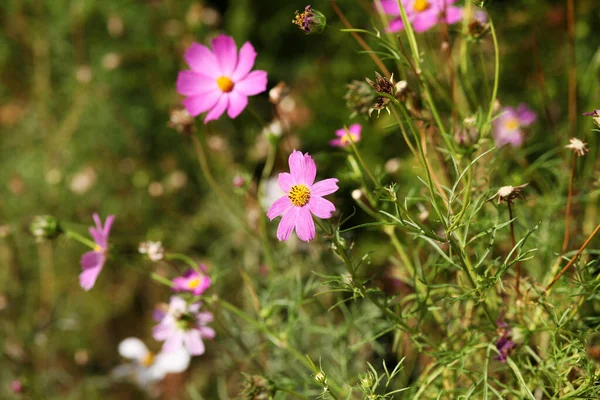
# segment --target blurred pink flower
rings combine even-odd
[[[197,296],[203,293],[211,284],[211,279],[205,274],[206,270],[206,265],[200,265],[199,267],[202,273],[193,269],[189,269],[183,276],[177,277],[173,279],[173,290],[179,292],[184,291],[189,292]]]
[[[322,219],[330,218],[336,207],[332,203],[322,197],[338,190],[337,179],[333,178],[314,183],[316,175],[316,166],[312,157],[295,150],[289,157],[290,173],[280,173],[278,180],[279,186],[286,194],[273,203],[266,216],[271,220],[278,216],[282,215],[277,232],[277,236],[280,241],[287,241],[294,229],[301,240],[308,242],[315,237],[315,228],[311,213]]]
[[[526,104],[522,103],[515,109],[512,107],[506,107],[502,108],[500,116],[494,120],[493,124],[495,144],[499,147],[509,144],[514,147],[520,147],[523,142],[523,133],[521,128],[531,125],[537,118],[537,116]]]
[[[153,338],[159,341],[164,341],[162,351],[166,353],[176,351],[184,346],[191,355],[202,355],[205,351],[205,347],[203,339],[212,339],[215,335],[215,331],[206,325],[213,321],[213,315],[209,312],[200,312],[201,303],[198,302],[188,305],[185,300],[177,296],[172,296],[168,310],[161,321],[153,329]]]
[[[350,145],[351,141],[356,143],[360,141],[361,137],[361,133],[362,127],[360,124],[353,124],[346,130],[345,128],[336,130],[336,136],[339,138],[334,139],[329,142],[330,145],[336,147],[346,147]]]
[[[85,253],[82,257],[80,262],[83,270],[79,277],[80,285],[85,291],[89,291],[94,285],[97,278],[103,267],[106,260],[106,253],[108,246],[108,238],[114,218],[114,215],[109,215],[105,221],[104,228],[98,214],[94,212],[93,217],[95,223],[95,227],[90,227],[89,231],[96,245],[94,250]]]
[[[220,35],[212,40],[212,51],[205,46],[194,42],[185,53],[184,57],[191,70],[180,71],[177,80],[177,92],[187,97],[182,103],[192,117],[208,111],[204,123],[218,119],[226,110],[230,118],[235,118],[246,108],[249,97],[265,91],[267,83],[267,72],[259,70],[251,71],[257,54],[251,44],[247,42],[241,47],[239,54],[233,38],[225,35]]]
[[[463,16],[463,8],[451,6],[457,0],[401,0],[402,4],[405,8],[408,19],[416,32],[423,32],[428,30],[437,24],[444,22],[448,24],[453,24],[459,22]],[[398,0],[380,0],[381,4],[381,11],[394,17],[389,23],[388,31],[392,32],[396,32],[405,28],[401,18],[400,8],[398,4]],[[375,6],[378,7],[378,2],[375,2]]]

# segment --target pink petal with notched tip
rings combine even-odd
[[[239,54],[237,65],[231,77],[232,81],[236,82],[241,80],[249,74],[251,70],[254,65],[257,54],[254,48],[250,42],[246,42],[241,48]]]
[[[281,220],[278,226],[277,233],[277,238],[281,241],[286,241],[288,240],[296,225],[298,214],[300,207],[291,207],[286,211],[284,212]]]
[[[205,93],[219,90],[219,88],[216,80],[205,76],[193,71],[187,70],[179,72],[176,84],[176,89],[179,94],[186,96],[200,95]]]
[[[305,207],[294,207],[299,209],[297,218],[296,223],[296,232],[299,238],[304,241],[307,242],[314,239],[316,233],[314,223],[309,207],[303,206]]]
[[[195,96],[188,97],[182,101],[182,103],[191,116],[194,117],[215,107],[217,103],[222,96],[224,97],[223,93],[219,90],[215,90],[207,93]]]
[[[324,196],[333,193],[339,189],[338,184],[337,186],[338,179],[334,178],[330,178],[314,183],[310,189],[311,191],[311,195],[320,196]]]
[[[224,113],[228,106],[229,100],[228,102],[228,97],[225,95],[221,95],[219,99],[215,105],[208,113],[204,120],[205,124],[212,120],[216,120]]]
[[[325,219],[330,218],[335,210],[335,206],[330,201],[323,198],[319,196],[312,195],[309,201],[308,207],[313,214],[319,218]]]
[[[293,206],[291,202],[287,196],[283,196],[276,200],[273,204],[268,211],[267,216],[270,220],[272,220],[286,212],[289,208]]]
[[[241,113],[246,107],[248,103],[248,97],[240,92],[234,89],[232,92],[228,93],[229,104],[228,111],[228,116],[233,119],[240,115]]]
[[[221,70],[222,75],[230,78],[237,65],[237,47],[233,38],[225,35],[220,35],[212,40],[212,48]]]
[[[256,70],[251,72],[244,78],[240,81],[235,83],[234,90],[238,91],[247,96],[252,96],[263,92],[266,90],[267,82],[267,72],[260,70]]]
[[[192,70],[215,80],[219,77],[223,75],[217,59],[212,51],[205,46],[198,43],[193,43],[187,50],[184,56],[186,62]]]
[[[287,193],[291,188],[294,184],[293,176],[289,173],[280,173],[278,177],[278,182],[279,186],[283,191]]]

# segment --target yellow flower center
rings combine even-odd
[[[200,285],[200,279],[196,278],[191,280],[188,283],[188,288],[190,289],[194,289]]]
[[[103,248],[97,244],[96,244],[93,250],[95,252],[102,252],[103,250]]]
[[[151,352],[148,352],[148,353],[144,358],[142,361],[142,365],[145,367],[149,367],[150,366],[154,363],[155,359],[155,354]]]
[[[233,90],[234,86],[234,82],[230,79],[228,77],[222,76],[217,79],[217,83],[220,89],[224,92],[230,92]]]
[[[301,207],[307,204],[310,199],[310,189],[306,185],[301,184],[297,185],[293,185],[288,194],[288,197],[293,205],[296,206]]]
[[[513,118],[508,120],[504,123],[504,125],[505,129],[510,130],[515,130],[515,129],[519,128],[520,124],[518,120],[518,119]]]
[[[414,7],[414,11],[418,12],[422,12],[430,8],[430,5],[428,1],[426,0],[415,0]]]
[[[344,134],[340,139],[342,145],[346,145],[351,143],[352,142],[356,143],[358,140],[357,136],[353,133],[348,133]]]

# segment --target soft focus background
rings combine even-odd
[[[261,314],[307,349],[326,349],[327,353],[311,353],[312,359],[338,363],[351,371],[385,353],[392,363],[409,353],[391,356],[381,349],[391,345],[386,337],[347,360],[347,335],[367,340],[370,335],[349,326],[370,308],[326,314],[333,300],[312,297],[322,280],[310,271],[327,272],[327,244],[319,241],[308,247],[296,241],[287,246],[274,242],[276,224],[268,224],[275,262],[269,269],[260,253],[260,244],[248,237],[210,191],[201,174],[189,137],[168,127],[169,111],[181,101],[174,88],[178,70],[185,69],[182,54],[193,41],[206,43],[219,32],[234,36],[238,45],[249,39],[258,53],[255,67],[269,72],[269,90],[283,80],[291,89],[291,98],[282,108],[291,127],[282,140],[275,164],[275,173],[287,169],[287,155],[294,148],[313,154],[321,177],[338,176],[341,189],[332,198],[345,216],[353,212],[351,192],[361,184],[346,166],[344,153],[327,145],[335,130],[356,121],[364,125],[361,149],[368,164],[408,190],[418,184],[402,137],[394,132],[386,116],[352,119],[343,99],[348,82],[374,76],[375,66],[343,28],[327,0],[310,3],[328,17],[329,26],[323,35],[307,36],[291,23],[295,12],[306,5],[297,1],[247,0],[216,1],[158,0],[2,0],[0,10],[0,398],[11,397],[10,382],[19,378],[25,386],[23,397],[38,399],[144,398],[133,385],[112,383],[107,376],[121,361],[116,347],[125,336],[143,337],[154,351],[160,347],[150,336],[154,304],[168,300],[168,291],[148,278],[151,270],[170,277],[182,267],[163,262],[152,264],[136,253],[140,240],[161,240],[168,250],[184,253],[207,265],[215,283],[211,290],[252,311],[252,293],[242,279],[242,269],[260,293]],[[529,104],[539,119],[527,132],[525,149],[495,153],[493,173],[480,183],[490,188],[536,180],[541,192],[558,196],[540,200],[539,207],[558,207],[564,203],[568,165],[560,158],[568,133],[568,57],[565,1],[489,1],[488,10],[496,24],[502,55],[499,101],[503,105]],[[224,117],[207,127],[210,170],[252,225],[264,211],[247,192],[253,192],[265,162],[268,146],[260,125],[271,121],[274,114],[266,92],[250,99],[249,108],[235,121]],[[239,393],[243,373],[254,369],[239,343],[225,339],[226,329],[239,333],[255,356],[281,379],[306,373],[291,358],[260,355],[265,344],[236,320],[221,314],[215,324],[219,337],[207,345],[207,354],[195,358],[186,374],[169,377],[160,385],[164,398],[226,399]],[[85,248],[64,236],[53,242],[37,243],[27,229],[33,215],[52,214],[73,229],[85,235],[93,212],[116,215],[111,240],[121,255],[108,261],[95,287],[87,294],[78,286],[79,259]],[[600,63],[600,9],[596,0],[577,0],[575,29],[578,82],[578,114],[600,107],[598,83]],[[383,233],[350,232],[361,254],[371,252],[370,267],[374,276],[386,277],[389,265]],[[338,1],[353,26],[369,30],[376,19],[370,0]],[[586,132],[591,154],[581,166],[582,175],[594,176],[598,137],[589,135],[593,121],[577,116],[578,132]],[[597,200],[574,205],[575,223],[587,234],[598,220]],[[438,64],[439,30],[433,30],[419,36],[427,64]],[[472,77],[471,83],[483,91],[491,83],[493,49],[487,40],[480,55],[489,75]],[[307,305],[293,322],[281,310]],[[366,214],[358,211],[350,224],[368,222]],[[247,185],[236,189],[230,182],[239,174]],[[586,237],[578,232],[571,241],[579,244]],[[541,264],[529,271],[534,276],[545,268]],[[581,219],[586,207],[594,218]],[[302,256],[290,257],[289,245]],[[533,221],[544,217],[538,207]],[[444,114],[450,107],[440,100]],[[403,382],[410,385],[410,373]]]

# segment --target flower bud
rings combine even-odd
[[[58,220],[54,216],[45,215],[43,216],[36,216],[30,225],[30,232],[36,237],[38,241],[42,241],[46,239],[54,239],[60,235],[63,232]]]
[[[327,378],[324,372],[323,371],[319,371],[314,377],[314,379],[316,382],[325,386],[327,385]]]
[[[310,5],[307,5],[303,13],[296,11],[296,15],[294,20],[292,22],[300,27],[305,33],[310,34],[318,34],[323,32],[326,26],[326,17],[322,13],[317,10],[312,9]]]

